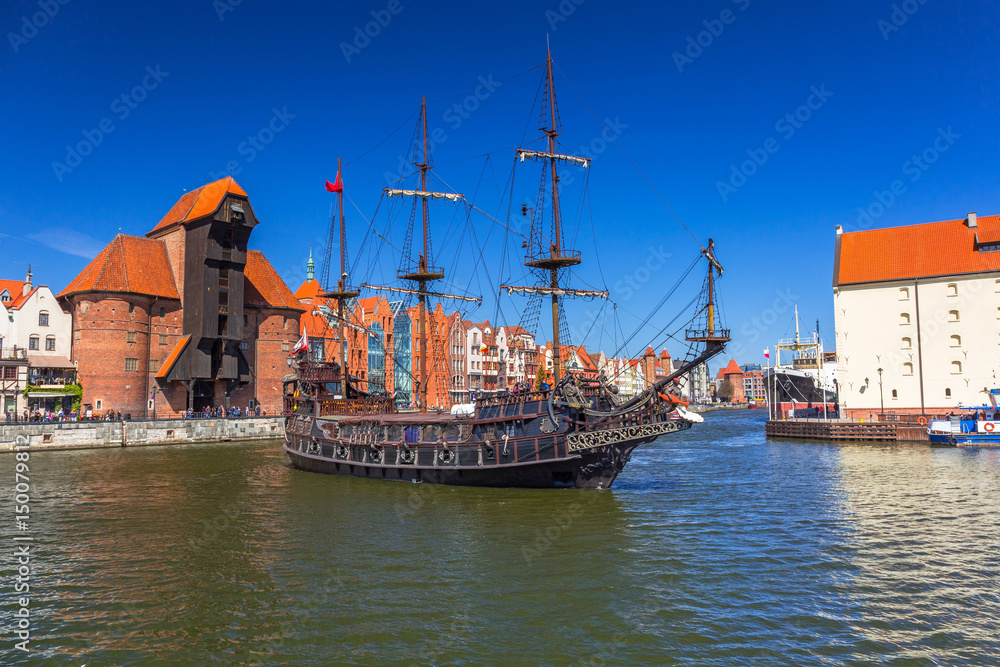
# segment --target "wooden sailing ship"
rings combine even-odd
[[[444,269],[434,266],[429,240],[428,199],[462,201],[462,194],[427,190],[429,165],[426,102],[421,103],[421,124],[420,190],[385,189],[386,196],[414,197],[421,201],[422,243],[415,260],[401,266],[397,277],[412,287],[361,285],[366,288],[413,295],[418,298],[419,365],[415,381],[419,412],[398,412],[392,397],[363,386],[347,366],[345,303],[359,295],[348,283],[342,190],[339,195],[340,273],[335,289],[322,295],[337,301],[335,323],[340,341],[340,364],[310,361],[305,353],[293,358],[294,372],[285,378],[285,450],[294,466],[307,471],[390,480],[478,486],[547,488],[552,487],[610,488],[636,448],[668,434],[689,430],[698,417],[685,411],[686,402],[669,392],[675,381],[722,351],[729,338],[727,330],[715,328],[714,279],[722,273],[711,241],[701,251],[708,263],[702,328],[686,331],[686,339],[702,347],[691,359],[628,401],[622,400],[608,377],[587,380],[562,370],[560,301],[565,297],[607,298],[608,292],[572,289],[560,283],[564,270],[581,263],[581,253],[565,248],[562,239],[558,166],[566,163],[587,167],[589,159],[556,152],[559,135],[551,56],[546,54],[547,121],[542,129],[547,136],[547,151],[517,149],[517,160],[537,160],[543,164],[542,189],[551,203],[552,233],[545,235],[533,216],[524,264],[540,278],[537,286],[501,285],[501,290],[550,298],[553,335],[553,385],[539,391],[518,391],[478,398],[466,409],[447,413],[427,411],[430,366],[427,319],[428,297],[479,301],[473,297],[435,292],[428,287],[445,276]]]

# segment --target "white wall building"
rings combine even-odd
[[[997,386],[996,374],[1000,369],[1000,216],[978,217],[972,212],[964,219],[885,229],[845,233],[838,225],[833,285],[841,410],[854,417],[884,412],[942,414],[964,406],[981,405],[989,401],[984,391]]]

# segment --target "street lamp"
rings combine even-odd
[[[882,378],[883,370],[880,366],[877,370],[879,376],[880,398],[881,415],[880,413],[880,421],[884,421],[884,401],[882,385]]]

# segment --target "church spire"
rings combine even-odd
[[[307,265],[307,281],[311,281],[314,280],[314,266],[315,268],[310,245],[309,258]]]

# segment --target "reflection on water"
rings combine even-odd
[[[32,454],[33,532],[38,537],[33,608],[38,625],[33,644],[43,661],[97,664],[664,664],[839,664],[846,661],[988,664],[1000,651],[998,536],[1000,531],[1000,452],[925,447],[766,441],[756,412],[710,414],[706,425],[640,449],[612,492],[468,489],[322,476],[289,469],[277,443],[250,443]],[[5,619],[14,607],[3,598]]]

